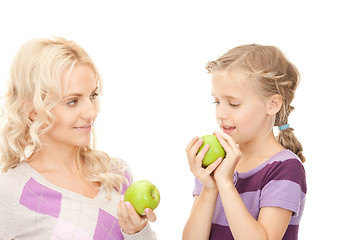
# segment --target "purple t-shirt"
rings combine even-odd
[[[235,172],[233,176],[234,180],[234,184],[250,214],[257,220],[261,207],[278,207],[287,209],[293,212],[290,222],[282,240],[294,240],[298,239],[299,223],[304,209],[305,197],[307,189],[306,184],[305,170],[300,160],[294,153],[289,150],[283,150],[269,159],[269,160],[257,167],[245,173]],[[234,239],[230,230],[221,201],[220,196],[218,197],[212,221],[212,225],[210,235],[210,239],[216,240],[220,240]],[[193,195],[199,195],[202,189],[202,185],[196,177]]]

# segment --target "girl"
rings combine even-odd
[[[111,157],[105,153],[95,150],[91,142],[94,122],[98,113],[98,96],[102,90],[102,83],[95,65],[86,52],[76,43],[60,38],[52,39],[35,39],[24,44],[14,59],[10,73],[8,91],[5,97],[3,114],[1,118],[0,147],[0,186],[0,239],[144,239],[156,239],[147,221],[155,221],[156,217],[152,209],[146,209],[146,216],[140,219],[130,202],[124,203],[123,194],[132,181],[131,171],[125,162]]]
[[[298,85],[299,75],[297,70],[276,47],[256,45],[246,45],[233,48],[218,59],[208,63],[207,68],[212,78],[212,93],[216,107],[216,118],[222,131],[214,133],[226,152],[226,157],[217,159],[214,163],[205,169],[201,167],[203,157],[209,148],[208,144],[197,154],[203,140],[196,137],[188,144],[186,150],[190,168],[196,178],[194,192],[195,199],[191,213],[183,232],[183,239],[257,239],[297,239],[300,220],[303,212],[306,189],[305,173],[302,163],[306,160],[302,154],[302,146],[296,138],[288,123],[288,117],[293,108],[290,104],[294,97],[294,93]],[[273,132],[273,126],[279,126],[279,134],[276,139]]]

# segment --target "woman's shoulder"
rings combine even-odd
[[[31,177],[31,176],[24,165],[24,164],[20,163],[19,165],[15,167],[10,169],[6,172],[4,172],[0,173],[0,198],[4,202],[9,202],[14,201],[18,202],[19,199],[22,191],[24,187]]]
[[[0,175],[0,188],[2,188],[5,186],[14,186],[21,182],[30,177],[28,172],[26,170],[26,166],[25,168],[24,163],[20,163],[20,164],[13,168],[11,168],[6,172],[1,172]]]
[[[113,173],[117,173],[125,176],[131,184],[133,181],[133,177],[131,169],[129,165],[124,159],[117,157],[112,157],[111,155],[112,165],[112,171]]]

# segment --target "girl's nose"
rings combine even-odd
[[[226,109],[219,103],[216,107],[216,118],[219,119],[226,119],[227,117]]]

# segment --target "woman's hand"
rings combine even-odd
[[[124,202],[124,199],[122,195],[117,209],[118,221],[118,222],[124,233],[131,235],[139,232],[146,226],[148,219],[151,223],[152,222],[156,221],[156,216],[154,212],[149,208],[145,208],[145,216],[139,216],[134,208],[130,202]]]
[[[214,132],[217,138],[224,149],[226,153],[226,157],[225,158],[217,169],[215,170],[214,175],[215,180],[218,187],[222,184],[233,184],[233,174],[235,170],[235,168],[240,159],[241,155],[240,149],[239,149],[237,145],[232,138],[232,137],[222,132]]]
[[[206,153],[209,149],[209,145],[207,143],[204,147],[197,155],[197,153],[202,144],[204,140],[198,137],[194,137],[196,138],[192,139],[186,148],[187,157],[191,172],[193,173],[195,177],[199,179],[202,184],[204,189],[213,190],[217,190],[217,187],[214,178],[211,174],[218,166],[221,162],[222,161],[221,157],[214,162],[205,169],[202,166],[202,161]]]

